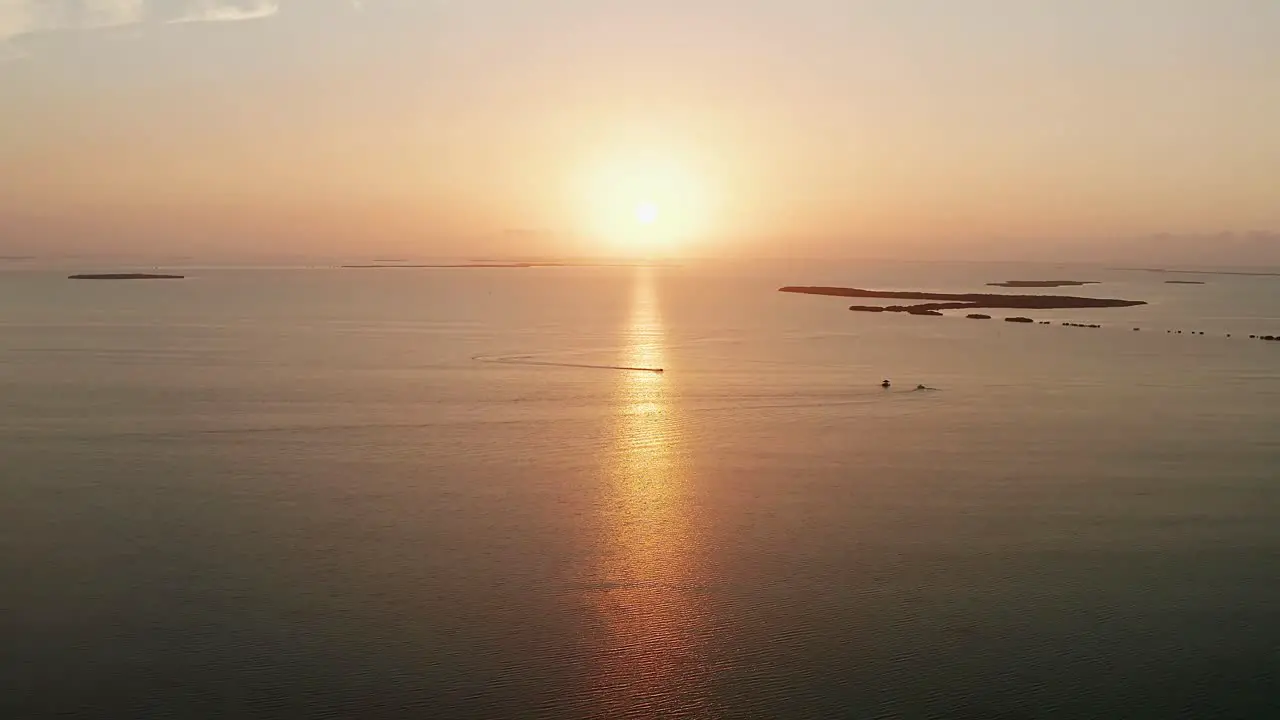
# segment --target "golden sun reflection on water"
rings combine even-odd
[[[670,379],[662,374],[643,372],[621,372],[615,394],[618,414],[605,470],[604,534],[601,539],[598,572],[603,584],[595,603],[603,621],[605,635],[595,679],[597,708],[603,716],[701,717],[711,714],[705,641],[706,619],[696,567],[700,545],[690,509],[690,477],[683,458],[685,450],[679,409]],[[625,352],[618,364],[633,367],[664,367],[665,334],[652,269],[641,268],[635,278]]]

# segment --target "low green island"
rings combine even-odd
[[[850,306],[850,310],[876,312],[895,312],[915,314],[925,314],[933,311],[994,308],[999,309],[1080,309],[1144,306],[1146,301],[1054,295],[1025,295],[982,293],[940,293],[909,291],[883,291],[844,287],[816,286],[787,286],[779,289],[780,292],[842,297],[924,301],[931,301],[907,305],[871,306],[860,305]]]
[[[82,274],[72,275],[67,279],[78,280],[161,280],[184,279],[186,277],[181,275],[161,274],[139,273],[106,273],[104,274]]]
[[[1280,277],[1280,272],[1254,271],[1201,270],[1191,269],[1147,268],[1118,268],[1122,270],[1156,273],[1231,276],[1266,277]]]

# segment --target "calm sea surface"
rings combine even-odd
[[[0,718],[761,718],[1280,717],[1280,344],[1247,339],[1249,334],[1280,334],[1280,278],[1164,275],[1099,268],[984,265],[798,263],[667,268],[407,270],[190,270],[180,282],[67,282],[64,272],[0,272]],[[846,312],[847,300],[776,293],[786,283],[979,292],[986,281],[1047,278],[1103,280],[1103,285],[1042,291],[1150,300],[1136,309],[1028,312],[1054,326]],[[664,374],[590,366],[664,367]],[[1103,323],[1104,329],[1062,328],[1061,322]],[[1205,279],[1204,286],[1164,284],[1167,279]]]

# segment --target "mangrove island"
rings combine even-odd
[[[892,305],[884,307],[883,311],[922,314],[928,311],[995,308],[1004,309],[1070,309],[1128,307],[1146,305],[1145,301],[1053,295],[1013,295],[982,293],[938,293],[907,291],[881,291],[842,287],[812,286],[787,286],[779,289],[780,292],[843,297],[925,301],[932,301],[908,305]],[[852,306],[852,310],[876,312],[865,306]]]

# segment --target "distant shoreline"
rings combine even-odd
[[[108,273],[104,274],[80,274],[68,276],[68,279],[75,280],[158,280],[185,279],[184,275],[153,274],[141,273]]]
[[[1159,273],[1189,274],[1204,275],[1245,276],[1258,277],[1280,277],[1280,272],[1262,272],[1195,270],[1155,268],[1119,268],[1120,270]]]
[[[450,269],[473,268],[508,268],[515,269],[537,267],[559,267],[564,265],[559,263],[484,263],[462,264],[400,264],[380,263],[378,264],[362,264],[342,265],[342,269]]]
[[[813,286],[785,286],[779,292],[844,297],[939,301],[912,305],[897,305],[885,307],[883,311],[920,314],[930,311],[991,308],[1010,309],[1063,309],[1129,307],[1148,304],[1146,302],[1118,299],[1046,295],[1011,295],[980,293],[955,294],[906,291],[880,291],[841,287]],[[854,306],[849,309],[866,309],[862,306]]]
[[[1021,288],[1045,288],[1075,286],[1082,286],[1094,284],[1101,284],[1097,281],[1053,280],[1007,280],[1009,281],[987,283],[988,286],[998,287]]]
[[[485,263],[426,264],[400,264],[386,263],[364,264],[350,264],[339,266],[343,269],[517,269],[540,268],[599,268],[646,267],[675,267],[670,265],[647,263],[584,263],[562,262],[487,262]]]

